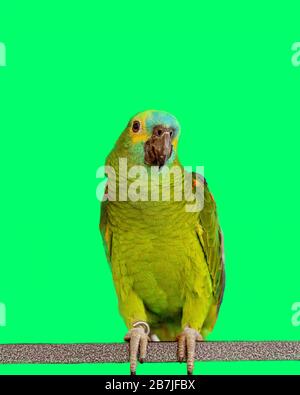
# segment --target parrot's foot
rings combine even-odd
[[[150,331],[148,324],[143,322],[139,322],[134,324],[132,329],[125,335],[124,340],[129,341],[130,343],[130,369],[131,375],[136,375],[137,358],[139,353],[139,359],[140,363],[143,363],[146,356],[148,341],[149,340],[148,336]]]
[[[182,362],[186,355],[187,367],[187,373],[192,375],[194,366],[195,351],[196,341],[202,341],[203,339],[201,335],[197,330],[187,327],[185,327],[182,333],[177,336],[178,344],[178,362]]]

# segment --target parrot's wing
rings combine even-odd
[[[201,182],[204,189],[204,205],[199,214],[199,220],[203,231],[202,235],[199,235],[199,240],[201,244],[206,260],[212,281],[214,299],[218,310],[222,301],[225,286],[224,255],[223,236],[218,219],[216,205],[213,196],[210,192],[206,181],[204,177],[196,173],[193,173],[193,177],[194,183]]]
[[[100,232],[102,236],[106,254],[109,263],[111,264],[112,245],[113,235],[108,219],[107,206],[110,202],[107,200],[103,200],[101,204],[101,211],[99,229],[100,227]]]

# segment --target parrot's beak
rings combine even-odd
[[[158,125],[153,128],[153,133],[151,137],[145,142],[144,149],[144,159],[146,164],[153,166],[157,166],[162,167],[170,157],[173,149],[172,144],[172,138],[174,134],[174,129],[172,128],[165,127],[161,125]]]

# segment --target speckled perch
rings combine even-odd
[[[0,364],[7,364],[27,363],[31,364],[69,364],[92,363],[121,363],[128,362],[129,350],[127,343],[108,343],[106,344],[12,344],[0,345]],[[250,341],[209,341],[197,343],[195,359],[202,361],[275,361],[300,360],[300,341],[262,341],[258,342]],[[145,362],[177,362],[177,342],[150,342],[148,348],[148,353]]]

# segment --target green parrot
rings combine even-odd
[[[167,112],[151,110],[137,114],[131,119],[106,160],[106,167],[109,179],[101,206],[100,229],[105,249],[111,268],[121,314],[128,329],[125,339],[130,342],[130,372],[135,375],[138,357],[142,363],[146,356],[148,341],[178,341],[178,359],[181,363],[186,358],[188,375],[193,372],[196,341],[204,340],[215,324],[223,296],[225,281],[223,243],[223,238],[218,219],[215,202],[205,179],[197,173],[187,173],[178,158],[177,149],[180,132],[180,127],[176,118]],[[187,208],[196,197],[196,188],[201,191],[201,209],[191,210]],[[178,199],[178,193],[186,184],[185,177],[191,181],[190,192]],[[141,176],[138,180],[133,178],[133,174]]]

